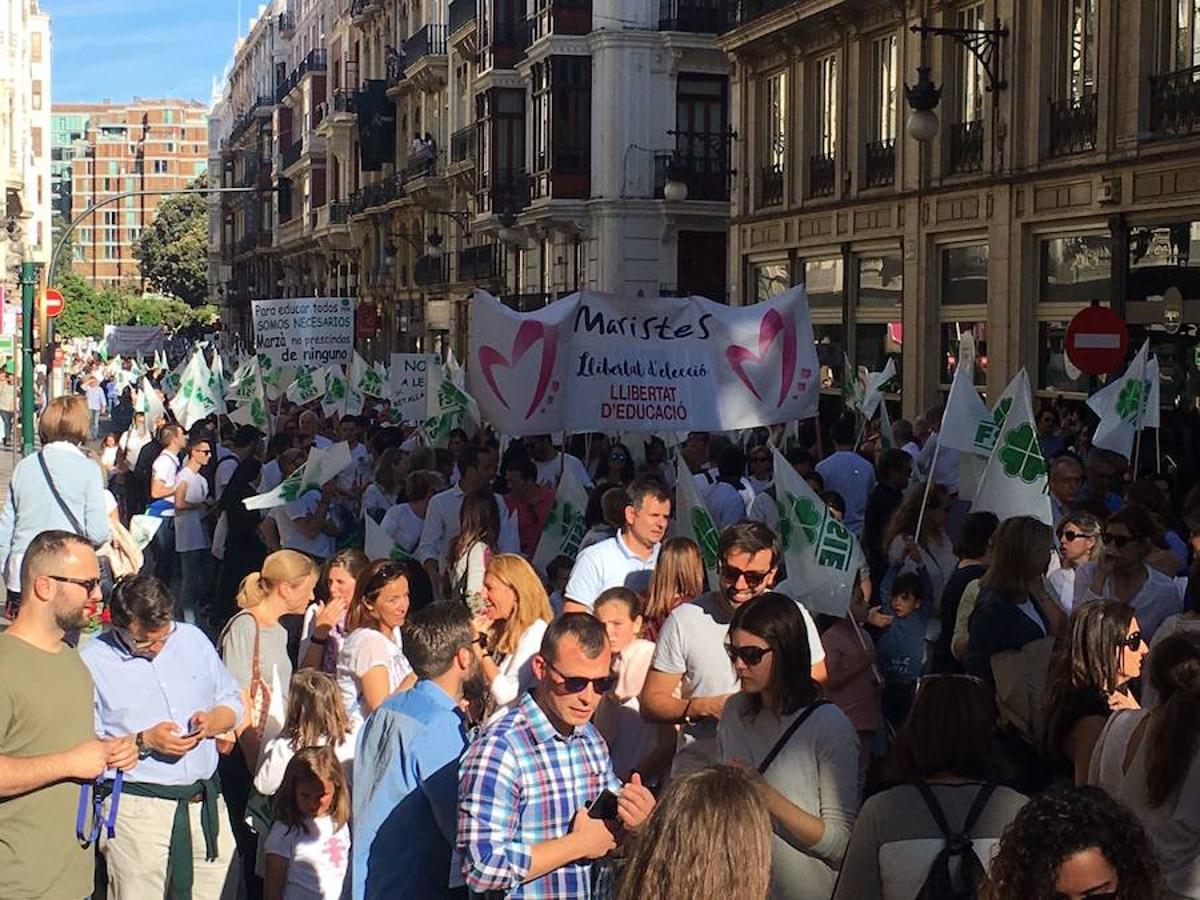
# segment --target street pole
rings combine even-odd
[[[21,404],[22,456],[31,455],[34,448],[34,385],[36,374],[36,368],[33,344],[33,322],[36,312],[35,308],[36,290],[38,283],[37,264],[27,261],[21,264],[20,284],[22,291],[22,347]]]

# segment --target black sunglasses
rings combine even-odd
[[[1117,535],[1106,533],[1103,536],[1103,542],[1110,544],[1118,549],[1122,549],[1131,542],[1135,540],[1132,536],[1124,535]]]
[[[561,680],[561,693],[574,694],[582,693],[590,684],[595,692],[599,695],[607,693],[614,688],[617,680],[616,676],[612,675],[591,679],[580,676],[568,676],[561,672],[552,662],[547,665]]]
[[[771,573],[770,571],[762,572],[741,570],[728,565],[722,565],[721,573],[723,577],[732,584],[736,584],[739,578],[744,578],[747,585],[751,588],[755,588],[762,584]]]
[[[766,654],[773,652],[771,648],[748,646],[738,646],[728,643],[724,646],[732,663],[741,660],[746,666],[755,666],[761,663]]]
[[[1065,540],[1070,541],[1087,538],[1088,539],[1093,539],[1097,537],[1097,535],[1093,533],[1079,532],[1067,529],[1063,531],[1062,535]]]
[[[1141,646],[1143,642],[1141,631],[1135,631],[1122,640],[1119,646],[1123,647],[1132,652],[1137,651]]]
[[[71,577],[51,575],[47,575],[50,579],[63,583],[67,583],[83,587],[89,595],[98,589],[102,582],[101,578],[80,579]]]

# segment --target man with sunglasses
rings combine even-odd
[[[64,635],[87,624],[90,609],[100,602],[100,570],[95,554],[86,540],[65,531],[43,531],[30,542],[21,565],[22,602],[15,620],[0,639],[0,897],[46,897],[81,898],[92,894],[94,857],[78,843],[74,827],[82,783],[89,783],[109,768],[130,769],[138,763],[134,741],[125,733],[98,741],[95,735],[92,707],[92,679],[76,651],[64,643]]]
[[[658,637],[654,658],[640,697],[642,717],[648,721],[682,725],[671,776],[677,776],[719,761],[716,742],[716,726],[726,699],[739,690],[739,680],[725,648],[730,623],[735,609],[772,588],[777,572],[779,550],[774,532],[760,522],[740,522],[722,532],[719,548],[721,587],[679,606],[669,615]],[[824,650],[811,615],[801,606],[808,634],[814,681],[823,682],[826,676]],[[691,690],[688,698],[681,697],[679,690],[685,679]]]
[[[625,786],[615,777],[607,747],[591,721],[603,694],[612,689],[611,658],[604,626],[589,614],[566,613],[548,626],[540,651],[531,661],[537,686],[469,748],[460,766],[457,842],[468,887],[477,893],[498,892],[509,898],[585,899],[591,896],[591,861],[605,856],[616,844],[613,831],[638,829],[651,813],[655,800],[636,773]],[[607,790],[618,796],[614,810],[593,818],[587,808]]]

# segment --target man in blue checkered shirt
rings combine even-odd
[[[620,826],[633,831],[641,826],[654,807],[654,798],[635,773],[630,784],[622,785],[614,774],[606,744],[590,721],[602,696],[612,686],[611,657],[603,625],[586,613],[567,613],[550,625],[532,665],[538,685],[469,748],[461,763],[457,838],[467,884],[475,893],[496,892],[510,898],[590,898],[591,864],[617,846],[612,830]],[[615,821],[608,822],[588,816],[587,807],[607,788],[618,796]]]

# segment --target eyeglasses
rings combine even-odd
[[[1063,530],[1062,535],[1063,539],[1067,541],[1072,541],[1078,539],[1094,539],[1098,536],[1094,533],[1080,532],[1069,530]]]
[[[741,570],[728,565],[722,565],[721,573],[723,578],[732,584],[736,584],[739,579],[744,578],[747,585],[751,588],[755,588],[761,585],[771,573],[771,570],[762,572]]]
[[[99,589],[102,581],[100,577],[86,579],[82,579],[64,576],[48,575],[47,577],[59,582],[73,584],[84,588],[89,595]]]
[[[561,672],[552,662],[547,665],[561,680],[561,693],[570,694],[578,694],[583,692],[590,684],[597,695],[604,694],[613,689],[617,681],[616,676],[612,675],[591,679],[580,676],[568,676]]]
[[[1135,631],[1128,635],[1125,639],[1121,641],[1120,646],[1125,648],[1132,652],[1136,652],[1141,646],[1143,642],[1141,631]]]
[[[725,649],[731,661],[735,662],[739,660],[748,666],[755,666],[761,663],[766,654],[773,652],[772,647],[738,646],[727,642]]]
[[[1104,533],[1103,538],[1104,542],[1113,546],[1118,549],[1122,549],[1127,545],[1136,540],[1132,536],[1124,535],[1119,535],[1108,533]]]
[[[173,622],[168,632],[161,637],[146,639],[135,639],[127,629],[117,629],[123,642],[133,653],[144,652],[151,649],[156,645],[164,644],[176,631],[177,624]]]

